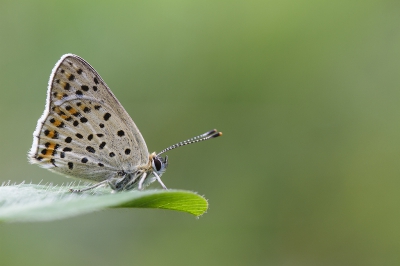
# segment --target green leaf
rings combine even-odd
[[[106,188],[98,188],[89,192],[79,193],[73,193],[69,192],[69,187],[61,187],[45,185],[21,184],[19,185],[12,185],[0,186],[0,222],[22,222],[47,221],[65,218],[79,215],[109,208],[153,208],[175,210],[189,213],[194,215],[199,216],[205,213],[208,207],[208,203],[206,199],[199,195],[190,191],[176,190],[165,190],[127,191],[115,193],[111,193],[111,190]],[[78,189],[81,187],[72,187]]]

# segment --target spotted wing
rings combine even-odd
[[[95,181],[101,181],[112,177],[119,171],[132,171],[141,165],[147,164],[149,156],[146,144],[140,132],[128,114],[100,76],[84,59],[72,54],[66,54],[58,61],[53,70],[49,81],[45,111],[39,120],[33,138],[33,142],[29,155],[30,162],[60,173],[70,176]]]

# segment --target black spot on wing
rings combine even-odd
[[[88,152],[95,153],[95,149],[93,147],[89,146],[87,146],[86,149]]]
[[[103,149],[105,147],[106,143],[107,142],[103,142],[99,145],[99,149]]]
[[[106,115],[105,113],[103,117],[105,121],[108,121],[111,116],[111,114],[110,113],[106,113]]]

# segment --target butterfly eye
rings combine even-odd
[[[158,172],[159,171],[160,171],[162,164],[158,158],[154,158],[153,160],[153,164]]]

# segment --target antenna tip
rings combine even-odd
[[[222,136],[222,132],[220,132],[213,134],[211,137],[211,138],[215,138],[221,136]]]

